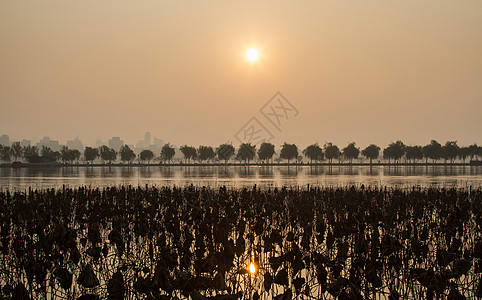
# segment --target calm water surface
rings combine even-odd
[[[70,166],[57,168],[0,168],[0,188],[24,190],[29,187],[40,188],[59,187],[63,185],[74,187],[83,185],[90,186],[107,186],[124,184],[139,185],[155,185],[159,186],[170,185],[184,186],[190,184],[212,186],[220,186],[224,185],[236,187],[249,186],[256,184],[263,186],[293,186],[306,185],[343,186],[355,184],[398,187],[423,186],[465,187],[469,186],[478,187],[482,186],[482,166],[454,166],[450,167],[440,166],[400,166],[396,167],[380,166],[373,167],[365,166],[347,166],[317,167],[303,166],[299,167],[273,166],[268,167],[256,166],[245,167],[241,166],[220,166],[172,167],[160,166],[138,167],[117,166],[109,167],[84,167]]]

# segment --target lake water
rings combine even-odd
[[[307,166],[292,167],[282,166],[194,166],[189,167],[183,166],[170,167],[162,166],[121,166],[89,167],[81,166],[30,168],[0,168],[0,189],[23,190],[29,187],[40,188],[60,187],[64,185],[74,187],[83,185],[90,186],[107,186],[124,184],[137,185],[154,185],[158,186],[171,185],[182,186],[192,184],[210,186],[220,186],[224,185],[234,187],[251,186],[255,184],[262,186],[289,186],[318,185],[331,186],[362,185],[400,187],[420,186],[469,187],[482,187],[482,166],[400,166],[396,167],[380,166],[373,167],[365,166],[335,166],[330,167],[326,166],[311,167]]]

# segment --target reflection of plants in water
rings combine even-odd
[[[125,186],[120,188],[92,189],[85,188],[37,191],[32,190],[22,193],[0,192],[0,272],[1,296],[17,298],[99,299],[97,297],[162,299],[171,297],[201,299],[214,296],[227,299],[242,298],[301,297],[307,295],[317,298],[332,297],[359,299],[379,297],[404,298],[456,298],[464,295],[472,298],[482,296],[481,274],[482,270],[482,190],[469,191],[440,189],[386,190],[358,188],[262,189],[215,189],[194,187],[178,188],[136,188]],[[255,267],[254,273],[250,268],[251,262]]]
[[[41,167],[37,168],[29,168],[13,169],[14,173],[18,171],[20,176],[31,177],[56,177],[61,176],[62,172],[62,168],[50,167]]]
[[[275,177],[274,176],[274,170],[273,166],[261,166],[259,169],[259,173],[260,177],[269,178]]]
[[[316,176],[323,175],[325,172],[325,168],[321,166],[310,166],[307,173],[310,176]]]
[[[68,166],[65,166],[59,169],[59,175],[63,177],[74,177],[78,176],[79,171],[79,167],[77,166],[72,165]]]
[[[175,172],[174,169],[169,166],[161,166],[160,168],[160,172],[163,177],[165,177],[170,178],[175,176]]]
[[[118,168],[110,166],[105,166],[101,167],[101,177],[104,178],[116,177],[117,176],[117,172],[116,172]]]
[[[404,175],[404,168],[401,166],[396,166],[398,165],[392,166],[390,165],[385,168],[387,169],[384,169],[385,173],[383,174],[390,176],[400,176]]]
[[[216,167],[214,166],[202,166],[197,168],[197,172],[198,172],[197,176],[206,178],[209,177],[214,177],[216,173],[215,174]]]
[[[345,170],[343,171],[345,171],[345,175],[352,175],[350,176],[358,175],[359,171],[359,168],[355,166],[354,168],[352,165],[348,165],[350,166],[347,166]]]
[[[338,167],[335,166],[334,168],[331,164],[327,169],[327,173],[326,174],[331,176],[334,175],[339,175],[344,173],[341,173],[341,169],[338,165]]]
[[[284,166],[279,168],[280,172],[280,175],[284,177],[297,176],[298,174],[298,166]]]
[[[220,166],[218,167],[217,168],[217,177],[222,178],[232,178],[234,177],[234,173],[233,169],[227,166]]]
[[[125,167],[121,167],[120,169],[120,173],[121,177],[126,178],[128,178],[133,177],[137,175],[139,171],[138,172],[138,167],[135,167],[127,166]]]
[[[151,178],[153,176],[155,167],[147,166],[143,166],[139,167],[139,173],[142,178]]]
[[[239,166],[236,171],[237,171],[237,173],[238,177],[243,178],[247,178],[254,177],[256,174],[256,169],[255,167],[245,166]]]
[[[365,177],[366,175],[373,176],[379,176],[380,172],[378,171],[380,171],[379,167],[375,167],[371,166],[370,167],[364,170],[365,171],[364,173]]]
[[[84,176],[87,178],[95,178],[99,176],[99,168],[95,168],[91,166],[87,166],[89,167],[85,167],[84,170],[85,171]]]

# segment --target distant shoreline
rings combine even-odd
[[[447,167],[456,166],[482,166],[482,161],[472,161],[464,163],[463,162],[451,163],[440,162],[432,163],[419,162],[413,163],[404,162],[398,163],[376,162],[370,164],[369,162],[347,163],[348,162],[320,163],[257,163],[259,162],[251,163],[173,163],[153,163],[149,164],[143,163],[134,163],[130,164],[118,163],[98,163],[94,164],[78,163],[71,164],[57,163],[6,163],[0,164],[0,168],[50,168],[73,167],[155,167],[284,167],[322,167],[351,166],[370,166],[374,167],[381,166],[395,167],[406,166],[443,166]]]

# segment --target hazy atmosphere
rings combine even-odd
[[[478,0],[456,1],[304,1],[303,5],[292,1],[245,1],[239,2],[205,1],[0,1],[0,134],[8,134],[11,140],[38,139],[48,136],[61,142],[78,137],[87,145],[119,135],[126,143],[134,143],[143,138],[145,131],[172,144],[218,145],[227,141],[238,145],[235,135],[253,116],[271,133],[275,146],[287,141],[301,146],[332,141],[341,145],[354,141],[361,147],[374,143],[383,146],[400,138],[405,144],[426,145],[432,138],[440,141],[455,140],[462,145],[482,142],[482,2]],[[291,114],[276,128],[260,110],[279,91],[292,105]],[[257,50],[255,60],[245,56],[251,47]]]
[[[367,1],[325,0],[288,1],[84,0],[0,0],[0,299],[181,299],[185,300],[360,299],[482,299],[482,0]]]

